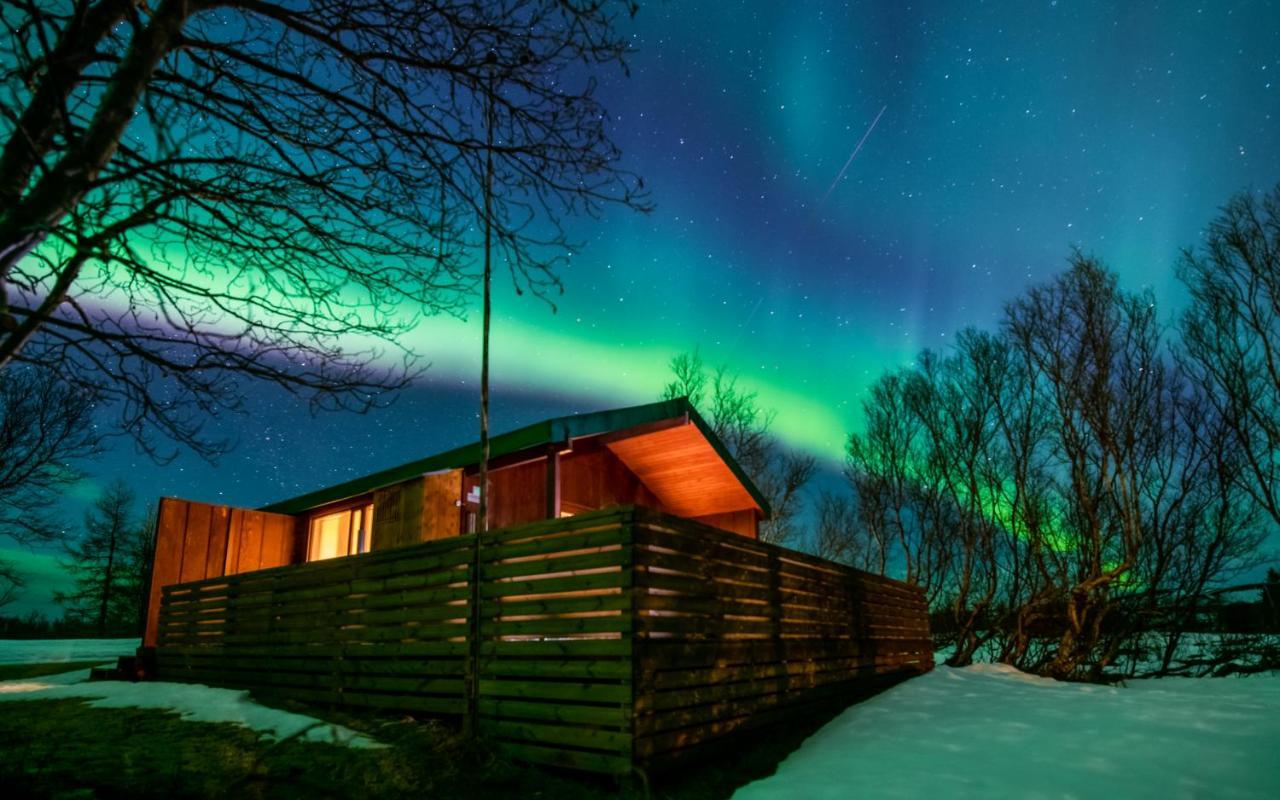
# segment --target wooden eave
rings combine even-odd
[[[724,491],[730,499],[711,513],[754,508],[766,519],[770,512],[768,503],[685,397],[651,404],[551,419],[493,437],[490,441],[490,461],[518,459],[527,450],[532,456],[554,444],[568,449],[576,438],[598,437],[665,502],[664,491],[675,499],[672,512],[687,516],[702,516],[679,510],[706,506],[693,500],[693,494]],[[480,443],[475,443],[265,506],[261,510],[277,513],[296,514],[437,471],[472,467],[480,461]],[[683,455],[667,457],[661,453],[664,443]],[[682,480],[675,468],[682,462],[697,467],[691,472],[686,465]],[[651,479],[663,488],[663,492],[650,483]]]

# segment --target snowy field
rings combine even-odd
[[[104,663],[114,662],[118,656],[133,655],[140,644],[139,638],[117,639],[0,639],[0,664],[53,663],[100,660]]]
[[[89,669],[27,679],[0,681],[0,703],[7,701],[75,698],[85,700],[89,706],[108,708],[132,707],[171,710],[187,721],[228,722],[242,725],[278,740],[296,736],[309,741],[326,742],[357,747],[378,747],[376,742],[347,728],[322,722],[312,717],[263,706],[253,701],[245,691],[155,681],[137,683],[110,681],[88,682]]]
[[[734,796],[740,800],[955,797],[960,798],[1280,798],[1280,674],[1225,678],[1135,680],[1122,687],[1063,683],[1028,675],[1006,666],[985,664],[959,669],[941,667],[848,709],[816,733],[779,765],[776,774],[741,788]]]

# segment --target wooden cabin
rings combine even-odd
[[[493,437],[490,444],[490,528],[495,528],[565,517],[618,505],[635,505],[695,521],[755,540],[759,522],[769,514],[768,504],[718,438],[685,398],[638,406],[556,418]],[[149,613],[144,646],[155,646],[162,587],[273,567],[389,549],[474,532],[477,525],[480,445],[473,444],[253,510],[167,498],[161,501]]]

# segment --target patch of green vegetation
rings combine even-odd
[[[35,797],[80,796],[147,798],[173,797],[194,798],[314,798],[331,797],[391,798],[410,796],[435,797],[549,797],[586,800],[613,794],[613,785],[584,783],[507,763],[463,739],[440,723],[399,721],[379,723],[372,732],[390,746],[379,749],[354,749],[339,745],[292,740],[273,741],[235,724],[181,721],[176,714],[152,709],[92,708],[77,700],[31,700],[7,702],[0,717],[0,781],[9,796]]]
[[[7,796],[37,797],[220,798],[382,798],[423,797],[546,798],[550,800],[593,800],[647,797],[639,779],[620,783],[608,778],[539,769],[508,760],[483,741],[465,739],[449,723],[322,711],[286,701],[274,705],[322,717],[368,734],[389,746],[373,750],[297,740],[274,741],[235,724],[182,721],[175,713],[151,709],[93,708],[76,699],[7,701],[0,716],[0,782]],[[830,715],[728,742],[714,758],[671,770],[651,784],[649,797],[677,800],[722,800],[744,783],[772,774],[778,762]]]
[[[84,669],[101,665],[108,662],[100,660],[29,664],[6,664],[0,665],[0,681],[30,678]]]

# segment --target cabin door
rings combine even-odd
[[[164,586],[296,563],[302,559],[301,547],[306,543],[300,540],[296,520],[293,516],[171,498],[161,498],[157,520],[156,539],[144,646],[155,646],[161,595]]]

